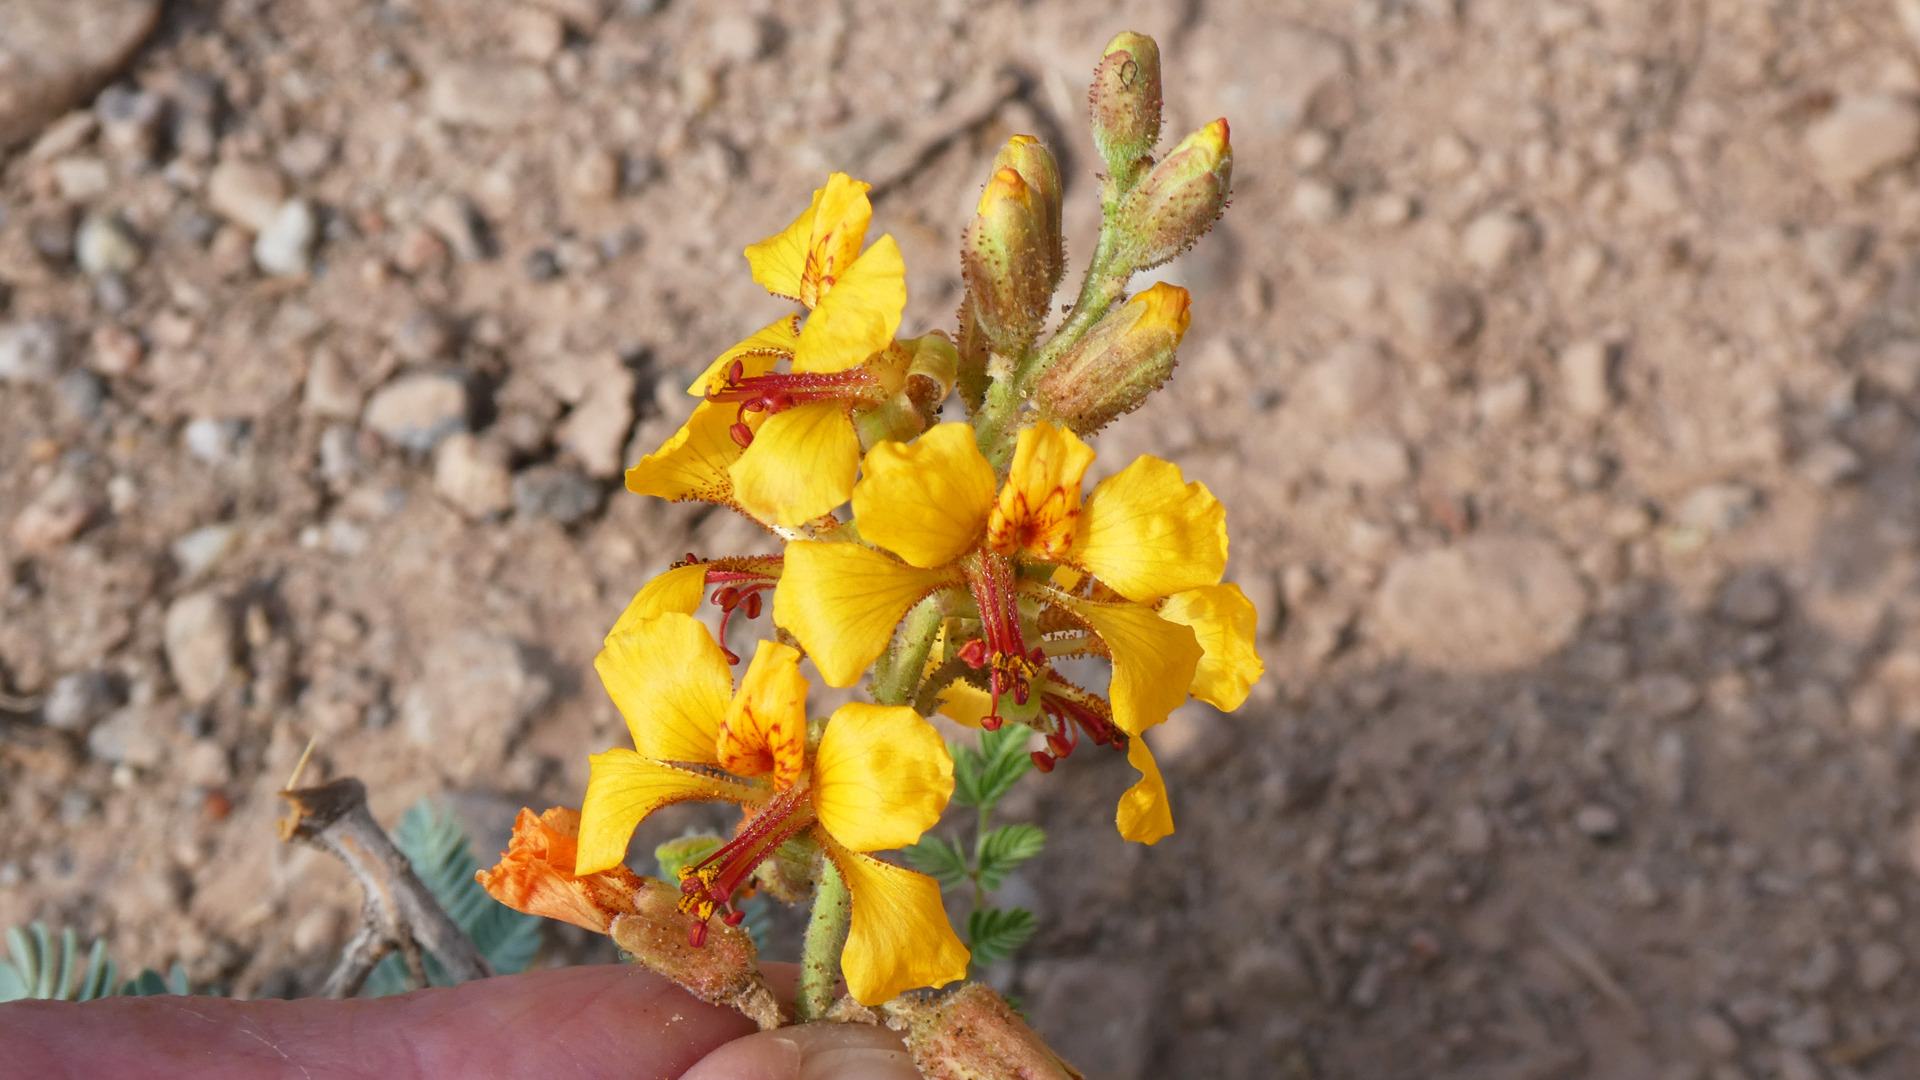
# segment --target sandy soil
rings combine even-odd
[[[1919,186],[1920,66],[1904,0],[1081,2],[796,3],[176,0],[108,89],[0,157],[0,683],[1,923],[44,917],[107,936],[124,965],[171,963],[245,996],[310,991],[321,981],[358,897],[337,866],[272,841],[277,787],[311,735],[321,774],[362,776],[388,820],[422,794],[449,796],[491,845],[518,806],[578,803],[589,753],[625,737],[589,666],[600,636],[637,586],[677,557],[765,548],[742,520],[624,494],[617,475],[685,416],[687,375],[781,310],[749,281],[739,250],[785,223],[830,168],[879,181],[875,221],[905,249],[911,298],[903,333],[950,325],[960,286],[954,247],[994,149],[1015,131],[1045,137],[1069,175],[1070,257],[1087,253],[1096,219],[1082,95],[1100,44],[1123,27],[1160,37],[1172,132],[1225,114],[1234,124],[1236,197],[1223,227],[1163,276],[1195,291],[1195,320],[1172,388],[1099,439],[1104,470],[1153,451],[1207,482],[1230,507],[1234,579],[1260,604],[1270,676],[1235,717],[1191,705],[1160,733],[1180,832],[1151,849],[1122,845],[1110,822],[1124,764],[1087,752],[1017,790],[1008,811],[1047,826],[1054,842],[1000,897],[1039,912],[1041,936],[992,975],[1090,1076],[1814,1079],[1914,1074],[1919,841],[1909,795],[1920,710]],[[650,823],[637,848],[712,818],[691,808]],[[556,932],[554,961],[603,953]]]

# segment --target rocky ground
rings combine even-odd
[[[1102,469],[1153,451],[1206,481],[1230,507],[1234,578],[1261,607],[1269,676],[1235,717],[1190,707],[1159,733],[1180,832],[1151,849],[1122,845],[1110,822],[1125,766],[1090,752],[1022,785],[1007,808],[1055,838],[1000,899],[1037,909],[1041,936],[993,974],[1089,1076],[1628,1078],[1746,1080],[1911,1076],[1920,1057],[1919,835],[1909,794],[1920,722],[1920,182],[1920,4],[1909,0],[1078,2],[631,1],[0,0],[0,275],[0,791],[0,924],[42,917],[106,936],[124,966],[173,962],[242,996],[312,991],[335,955],[358,896],[337,865],[274,842],[275,792],[311,736],[316,773],[365,778],[386,821],[423,794],[449,797],[491,846],[517,807],[579,802],[589,753],[624,737],[589,665],[599,637],[638,585],[688,550],[721,555],[767,544],[737,517],[623,494],[618,473],[685,416],[687,375],[782,309],[750,283],[738,250],[783,225],[830,168],[877,181],[876,225],[899,238],[910,269],[906,334],[950,324],[959,289],[955,243],[995,147],[1014,131],[1045,137],[1069,175],[1070,256],[1084,257],[1096,222],[1082,92],[1101,43],[1122,27],[1157,34],[1166,52],[1169,127],[1232,119],[1237,193],[1225,226],[1163,275],[1195,291],[1195,323],[1172,389],[1101,437]],[[690,808],[649,825],[641,847],[708,818]],[[600,955],[556,932],[554,959]]]

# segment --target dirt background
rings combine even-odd
[[[1234,579],[1259,603],[1269,675],[1236,717],[1191,705],[1159,732],[1180,831],[1151,849],[1121,844],[1110,818],[1130,770],[1091,750],[1019,788],[1007,812],[1050,829],[1052,845],[1000,894],[1040,914],[1035,943],[991,974],[1090,1076],[1763,1079],[1912,1076],[1920,1064],[1912,773],[1920,718],[1920,265],[1919,54],[1895,0],[1012,2],[717,4],[647,0],[133,3],[0,0],[1,137],[0,304],[0,924],[41,917],[107,936],[123,966],[172,963],[241,995],[310,993],[325,976],[358,894],[336,865],[273,841],[278,788],[311,735],[317,775],[364,777],[385,821],[423,794],[451,798],[491,851],[519,805],[578,804],[589,753],[625,739],[589,665],[599,637],[637,587],[675,558],[766,548],[741,519],[622,493],[617,473],[678,425],[688,374],[782,309],[750,283],[739,249],[784,225],[830,168],[879,181],[875,226],[898,237],[910,268],[905,334],[950,325],[960,288],[954,247],[994,150],[1012,132],[1041,134],[1066,167],[1071,257],[1085,257],[1097,219],[1082,95],[1101,43],[1124,27],[1159,37],[1172,135],[1223,114],[1233,122],[1236,196],[1224,226],[1161,276],[1194,290],[1194,320],[1172,388],[1100,438],[1103,470],[1153,451],[1207,482],[1229,507]],[[718,817],[694,807],[649,822],[636,849]],[[606,958],[592,942],[556,930],[550,960]],[[84,48],[50,9],[99,18]]]

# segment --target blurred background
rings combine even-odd
[[[1920,5],[1910,0],[1186,0],[701,3],[690,0],[0,0],[0,926],[39,918],[105,937],[125,968],[183,963],[195,982],[250,996],[313,993],[337,956],[360,896],[337,863],[274,839],[280,787],[309,737],[319,741],[307,778],[362,777],[384,823],[425,794],[451,806],[490,857],[519,806],[578,805],[589,754],[627,738],[590,665],[601,635],[641,583],[679,557],[765,550],[769,540],[735,515],[624,494],[618,477],[690,412],[689,375],[786,308],[750,282],[740,249],[786,224],[834,168],[875,183],[875,224],[904,248],[911,298],[902,334],[951,326],[960,291],[956,245],[995,149],[1014,132],[1041,135],[1068,176],[1069,261],[1084,260],[1098,222],[1084,91],[1103,42],[1122,28],[1155,34],[1164,49],[1169,140],[1221,114],[1232,121],[1236,196],[1222,226],[1161,276],[1194,291],[1193,322],[1172,387],[1099,438],[1102,471],[1149,451],[1177,462],[1229,505],[1234,579],[1259,606],[1268,675],[1236,716],[1192,704],[1156,733],[1180,831],[1151,849],[1120,842],[1111,815],[1132,771],[1092,749],[1021,785],[1004,807],[1054,839],[999,895],[1040,915],[1035,942],[989,973],[1088,1076],[1794,1079],[1913,1076],[1920,1021],[1912,771],[1920,704],[1919,188],[1909,160],[1920,147]],[[649,821],[634,849],[643,870],[654,842],[726,818],[693,806]],[[555,927],[540,963],[612,958],[605,946]]]

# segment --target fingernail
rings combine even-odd
[[[918,1080],[922,1076],[905,1050],[865,1047],[852,1047],[812,1052],[807,1055],[801,1068],[799,1080]]]
[[[713,1051],[682,1075],[682,1080],[799,1080],[802,1067],[802,1050],[796,1041],[773,1033],[760,1033],[731,1042]]]

